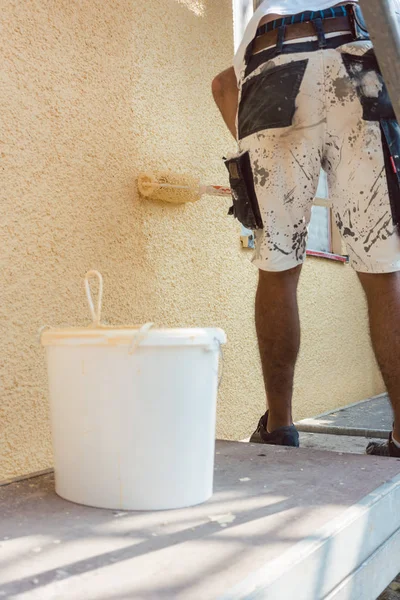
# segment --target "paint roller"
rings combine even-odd
[[[200,183],[200,180],[188,175],[167,172],[161,173],[143,173],[138,176],[138,188],[139,192],[143,197],[170,203],[179,204],[198,201],[203,195],[222,196],[226,197],[231,196],[231,189],[226,187],[213,185],[204,185]]]

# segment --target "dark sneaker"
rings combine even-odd
[[[370,442],[366,449],[366,453],[369,455],[381,456],[392,457],[400,458],[400,450],[393,442],[392,437],[392,433],[390,433],[389,440],[382,442]]]
[[[279,428],[271,433],[267,433],[268,410],[260,420],[257,429],[251,437],[249,442],[253,443],[299,447],[299,435],[295,425],[287,426]]]

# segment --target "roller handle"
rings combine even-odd
[[[231,189],[227,187],[212,185],[208,185],[206,186],[200,186],[199,191],[200,195],[206,194],[207,195],[218,196],[222,196],[226,197],[232,195]]]

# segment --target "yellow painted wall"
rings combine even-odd
[[[163,169],[196,173],[206,182],[226,183],[225,168],[220,158],[233,147],[210,97],[210,82],[215,74],[230,64],[232,49],[231,0],[33,0],[26,2],[3,0],[1,13],[0,156],[2,171],[0,220],[1,270],[0,303],[0,480],[51,466],[47,390],[44,353],[37,343],[37,330],[44,325],[85,325],[89,319],[81,281],[87,269],[98,268],[105,277],[104,319],[113,324],[152,321],[165,326],[222,326],[228,334],[224,379],[218,409],[218,436],[240,439],[249,433],[262,411],[264,399],[253,324],[253,298],[257,274],[239,244],[239,226],[226,216],[229,201],[207,198],[192,206],[174,207],[139,200],[135,187],[135,176],[142,170]],[[350,269],[313,260],[306,267],[300,295],[305,328],[296,386],[296,416],[305,416],[382,391],[367,341],[364,307]]]
[[[367,321],[367,308],[357,277],[351,267],[315,258],[308,258],[302,274],[299,297],[300,310],[303,328],[301,350],[297,367],[297,374],[295,383],[294,416],[298,419],[318,414],[384,392],[384,386],[371,349]]]

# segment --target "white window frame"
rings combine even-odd
[[[329,212],[328,223],[329,232],[328,230],[330,248],[328,252],[315,251],[311,249],[307,249],[307,255],[317,257],[330,259],[345,263],[348,259],[346,255],[340,232],[336,224],[331,204],[327,199],[316,197],[313,203],[314,206],[322,206],[328,208]]]
[[[330,246],[329,252],[324,252],[314,251],[311,249],[307,250],[307,255],[335,260],[346,263],[347,259],[340,233],[335,222],[332,207],[328,199],[316,197],[314,200],[314,206],[321,206],[329,208],[329,217],[328,221]],[[240,43],[250,14],[250,10],[255,11],[264,0],[233,0],[234,24],[234,33],[235,51]],[[241,234],[241,243],[243,248],[253,247],[253,237],[251,233],[243,228]]]

